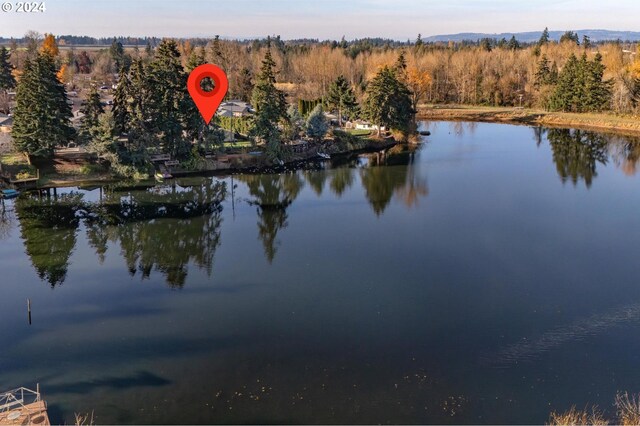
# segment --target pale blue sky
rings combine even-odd
[[[406,40],[422,32],[423,36],[463,32],[505,32],[540,31],[546,26],[553,30],[584,29],[640,30],[640,0],[542,0],[530,1],[508,0],[314,0],[65,0],[45,0],[47,11],[41,14],[0,13],[0,36],[20,36],[29,30],[59,34],[102,36],[123,35],[142,36],[147,35],[180,37],[221,35],[227,37],[245,38],[279,34],[285,39],[304,37],[326,39],[339,39],[343,34],[348,39],[370,36],[378,36]]]

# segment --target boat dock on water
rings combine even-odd
[[[2,189],[4,190],[0,190],[0,198],[4,199],[8,199],[15,198],[20,195],[20,192],[16,190],[12,189]]]
[[[46,402],[41,399],[41,395],[38,386],[36,391],[31,390],[23,387],[6,392],[0,393],[0,425],[41,425],[50,426],[50,421],[47,412],[47,407]]]

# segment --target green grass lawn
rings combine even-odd
[[[352,135],[360,137],[361,136],[367,136],[371,134],[371,132],[370,130],[360,129],[348,129],[345,131]]]
[[[229,148],[240,148],[251,147],[252,143],[249,141],[236,141],[234,142],[226,142],[224,143],[224,147]]]

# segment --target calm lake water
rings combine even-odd
[[[357,156],[281,174],[245,175],[223,178],[192,178],[151,187],[68,188],[37,198],[26,197],[0,205],[0,389],[40,383],[53,422],[73,423],[74,412],[94,412],[99,423],[544,423],[551,411],[596,404],[610,413],[616,391],[640,392],[640,214],[640,141],[605,134],[500,124],[421,123],[433,133],[417,150]],[[32,325],[27,322],[26,299],[32,299]]]

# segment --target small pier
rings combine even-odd
[[[6,392],[0,394],[0,425],[41,425],[50,426],[50,422],[47,412],[46,402],[42,400],[39,390],[35,391],[23,387]]]

